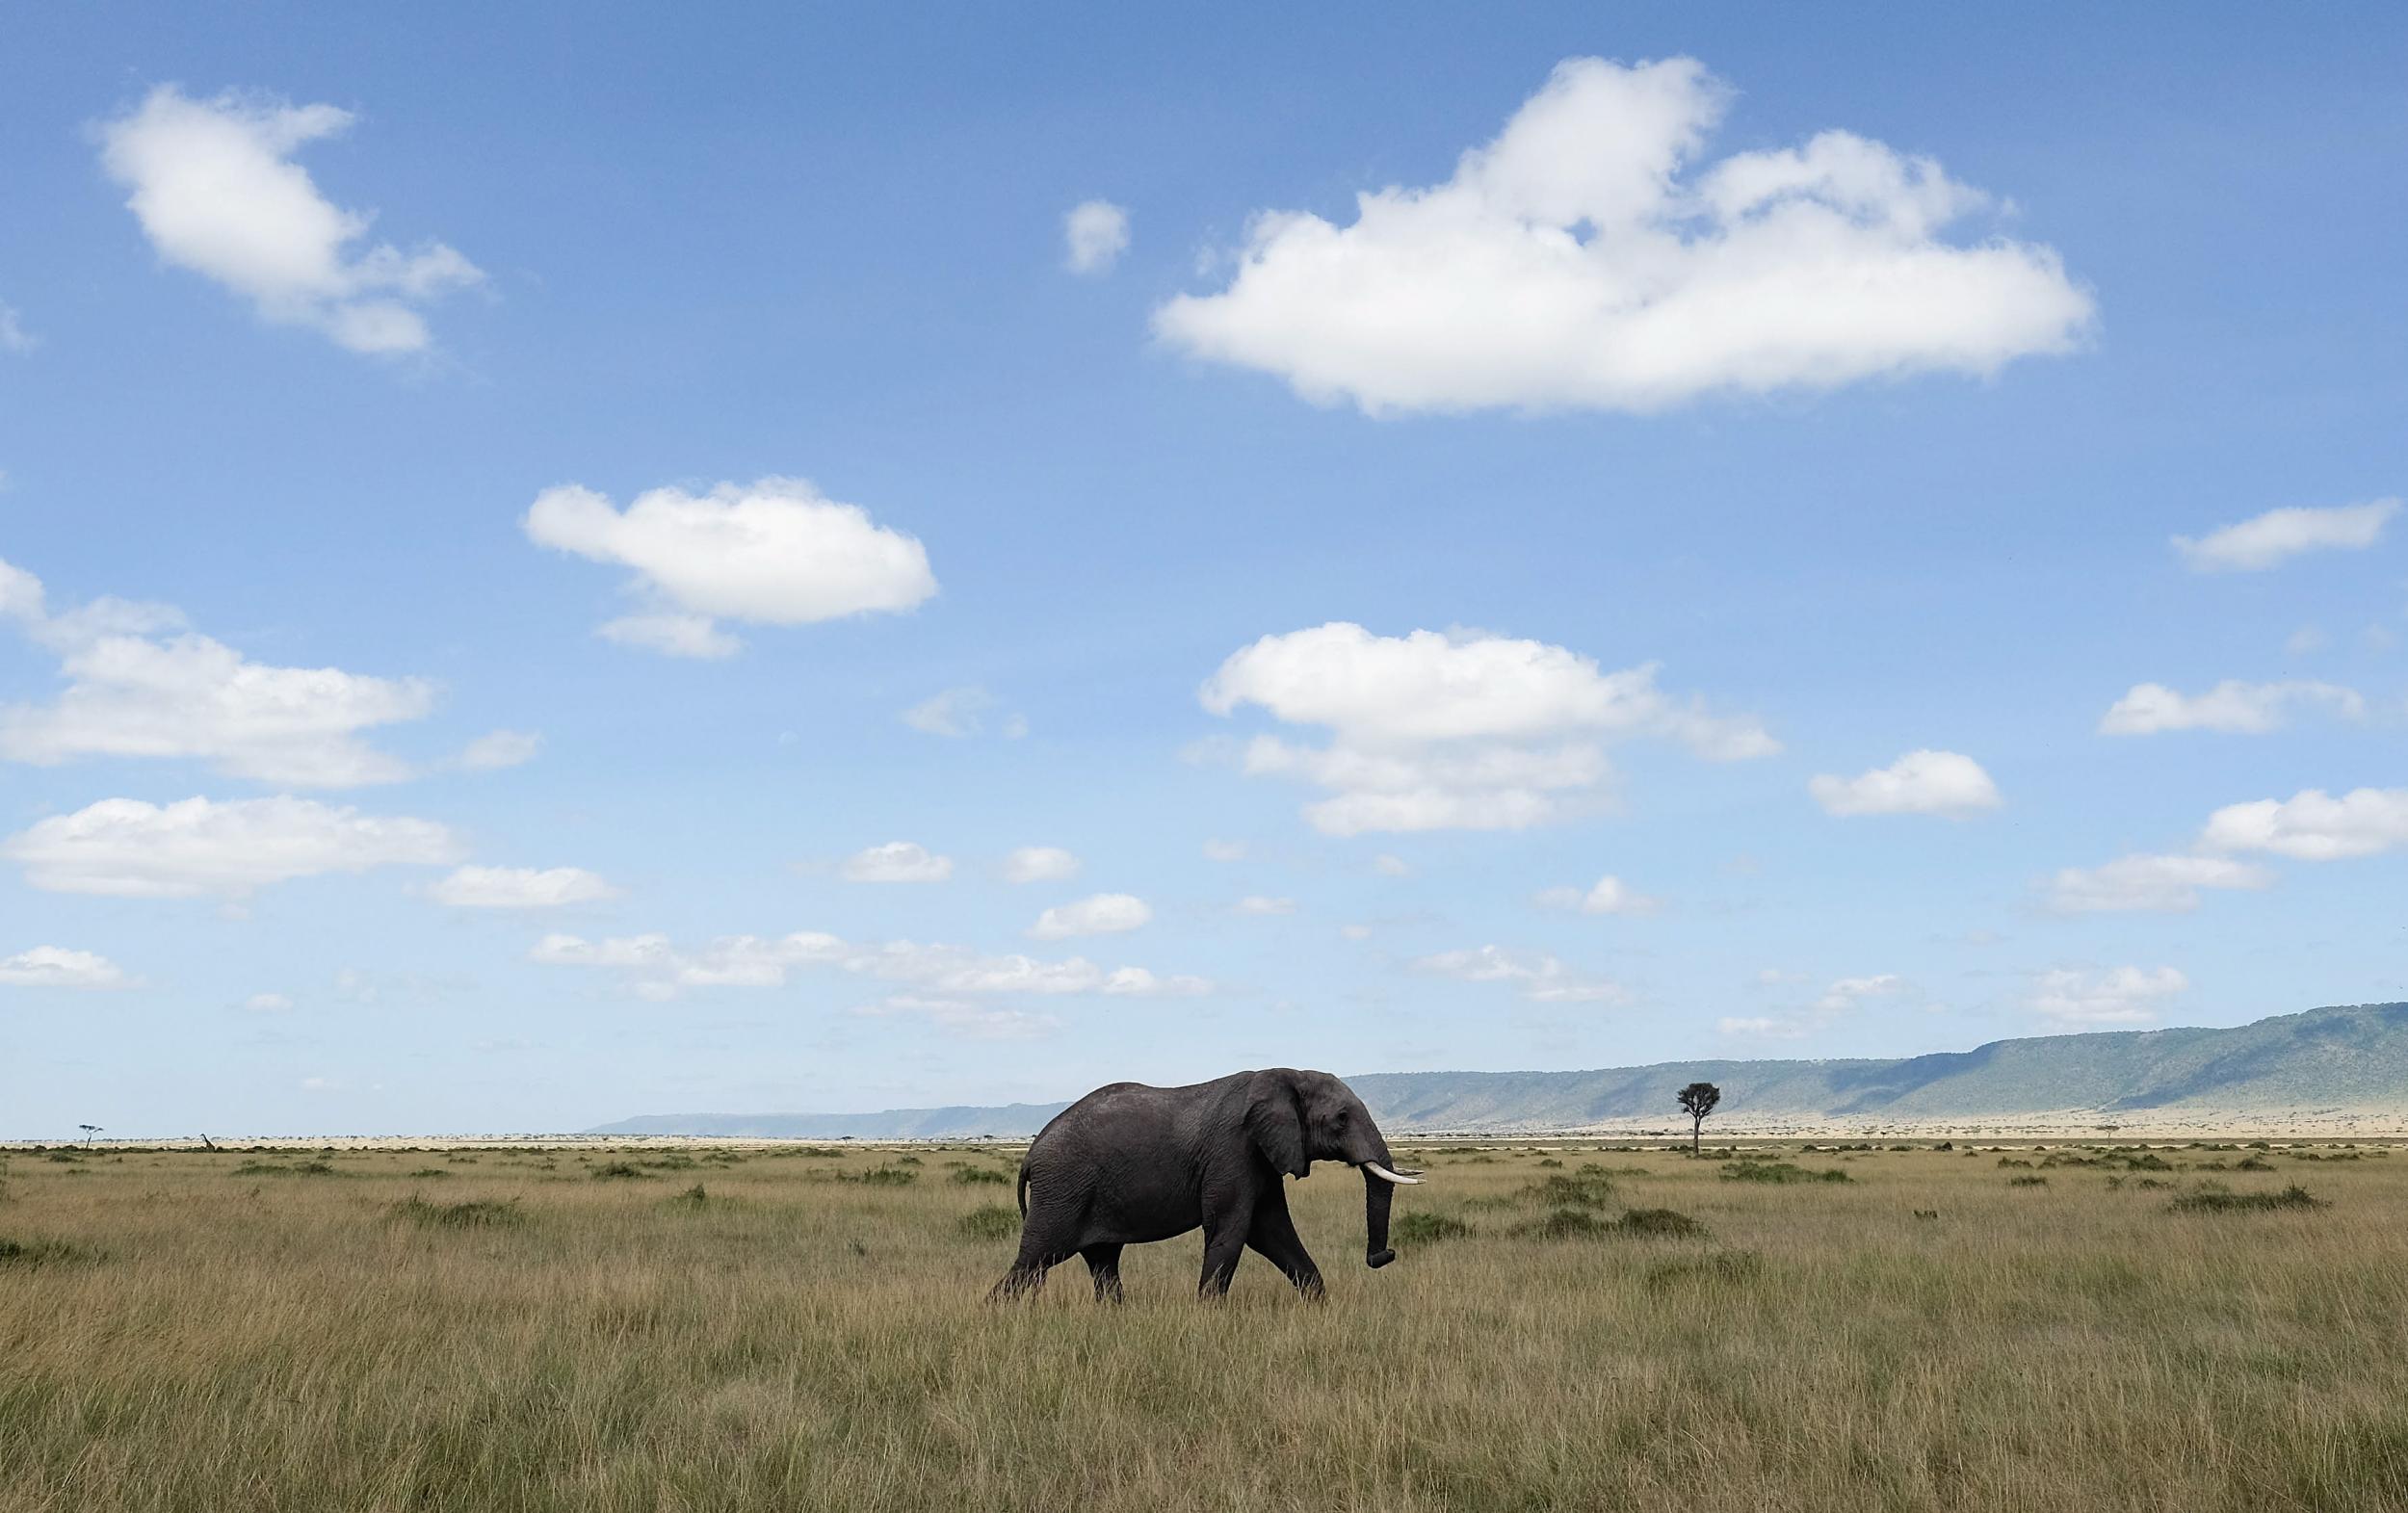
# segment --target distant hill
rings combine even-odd
[[[1711,1060],[1589,1071],[1382,1073],[1347,1078],[1390,1132],[1566,1129],[1634,1118],[1676,1122],[1669,1092],[1691,1080],[1722,1087],[1721,1115],[1848,1119],[1979,1118],[2069,1110],[2112,1114],[2192,1110],[2238,1113],[2301,1112],[2340,1109],[2408,1111],[2408,1003],[2319,1008],[2234,1028],[2090,1032],[1996,1041],[1971,1051],[1895,1059]],[[651,1115],[604,1126],[589,1134],[881,1139],[1032,1135],[1066,1104],[1057,1103],[893,1110],[861,1114]]]

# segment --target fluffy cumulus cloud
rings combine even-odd
[[[1567,59],[1489,143],[1464,153],[1448,182],[1359,194],[1350,226],[1299,210],[1255,217],[1225,290],[1169,300],[1154,316],[1158,334],[1197,356],[1277,374],[1313,402],[1352,401],[1367,411],[1582,408],[1649,412],[1720,392],[1824,390],[1858,380],[1927,371],[1988,374],[2016,356],[2069,351],[2088,327],[2093,304],[2048,248],[1995,236],[1951,243],[1943,232],[1989,203],[1983,194],[1950,180],[1936,163],[1843,131],[1825,131],[1798,146],[1700,161],[1731,92],[1692,59],[1625,66],[1595,59]]]
[[[2226,679],[2201,694],[2186,695],[2161,684],[2146,683],[2133,687],[2105,714],[2098,728],[2105,735],[2139,735],[2196,730],[2261,735],[2281,728],[2291,710],[2301,707],[2325,708],[2345,718],[2360,718],[2365,713],[2365,699],[2353,690],[2322,682],[2299,680],[2255,684]]]
[[[595,874],[579,868],[537,869],[463,866],[432,886],[430,896],[436,901],[449,907],[515,910],[555,908],[618,898],[619,890]]]
[[[840,871],[847,881],[871,883],[929,883],[946,881],[953,875],[954,859],[936,854],[917,843],[898,841],[865,848],[845,860]]]
[[[1080,859],[1069,850],[1054,847],[1031,846],[1015,848],[1006,857],[1003,869],[1004,880],[1015,884],[1066,880],[1077,876],[1083,867]]]
[[[1809,1004],[1775,1014],[1722,1017],[1717,1022],[1717,1031],[1727,1035],[1780,1039],[1803,1038],[1827,1028],[1845,1017],[1867,1000],[1894,997],[1910,992],[1912,986],[1897,974],[1875,974],[1836,978]],[[1758,974],[1759,983],[1776,987],[1792,981],[1791,975],[1768,969]]]
[[[1608,874],[1588,889],[1562,887],[1545,890],[1536,897],[1541,906],[1569,910],[1591,915],[1637,915],[1655,912],[1659,905],[1656,900],[1640,894],[1615,876]]]
[[[358,873],[389,865],[449,865],[461,860],[459,841],[440,823],[416,819],[378,817],[289,796],[222,802],[197,797],[163,805],[124,798],[103,800],[72,814],[45,819],[0,844],[0,856],[22,866],[29,884],[48,891],[137,898],[240,897],[274,883],[325,874]]]
[[[130,191],[128,205],[162,260],[197,273],[248,299],[267,321],[316,327],[347,349],[374,354],[423,352],[432,341],[421,309],[446,293],[484,282],[484,274],[458,252],[439,242],[427,241],[408,250],[366,240],[372,217],[328,201],[293,156],[301,146],[348,129],[353,115],[329,104],[293,106],[268,97],[228,93],[201,101],[170,85],[154,89],[137,108],[101,125],[102,163],[110,177]]]
[[[1256,895],[1243,898],[1233,906],[1233,912],[1243,916],[1265,917],[1294,915],[1297,903],[1293,898],[1263,896]]]
[[[2306,790],[2286,800],[2267,799],[2226,806],[2212,814],[2199,841],[2204,849],[2218,851],[2262,851],[2313,862],[2365,857],[2408,845],[2408,789],[2359,788],[2336,798],[2321,790]]]
[[[873,613],[909,611],[938,591],[925,550],[917,538],[878,525],[859,507],[827,500],[803,480],[769,478],[750,484],[721,483],[701,496],[672,486],[649,490],[621,510],[600,493],[573,484],[544,490],[522,521],[527,536],[541,546],[631,569],[641,611],[603,624],[598,633],[616,641],[677,656],[708,658],[730,655],[742,644],[719,625],[720,619],[787,627]]]
[[[2121,912],[2188,912],[2198,907],[2202,890],[2260,890],[2272,885],[2272,874],[2263,868],[2227,857],[2179,854],[2133,854],[2092,869],[2064,869],[2055,874],[2046,889],[2047,906],[2060,913]]]
[[[469,770],[496,770],[521,766],[533,760],[540,751],[542,743],[540,735],[505,729],[493,731],[471,742],[460,754],[456,765]]]
[[[988,715],[998,707],[997,697],[980,686],[965,686],[943,691],[905,710],[901,717],[904,724],[923,733],[950,739],[965,739],[984,734],[989,727]],[[1013,713],[995,722],[996,733],[1007,739],[1018,739],[1028,734],[1026,717]]]
[[[1886,768],[1872,770],[1851,779],[1824,773],[1810,779],[1809,792],[1827,813],[1840,817],[1890,815],[1929,815],[1957,818],[2000,806],[2002,800],[1991,777],[1973,758],[1957,753],[1921,748],[1904,755]]]
[[[1109,272],[1130,245],[1130,219],[1125,208],[1104,199],[1091,199],[1075,206],[1064,218],[1065,266],[1072,272],[1084,274],[1100,274]]]
[[[84,951],[43,946],[0,958],[0,986],[89,990],[108,989],[130,985],[128,976],[113,962],[98,954]]]
[[[0,757],[39,766],[96,756],[203,760],[227,775],[290,786],[341,787],[394,781],[410,775],[407,765],[366,744],[361,733],[379,726],[423,718],[437,703],[437,688],[426,679],[371,677],[332,667],[285,667],[257,663],[220,641],[185,629],[182,616],[170,607],[105,599],[55,615],[47,613],[40,582],[32,575],[0,561],[0,611],[58,659],[65,686],[53,703],[0,706]]]
[[[1415,972],[1464,981],[1513,985],[1525,1000],[1540,1003],[1627,1004],[1630,993],[1617,982],[1581,975],[1551,954],[1518,952],[1490,944],[1481,947],[1434,953],[1415,959],[1410,965]]]
[[[1152,920],[1152,910],[1142,900],[1127,894],[1106,893],[1044,910],[1028,933],[1034,939],[1047,940],[1127,932],[1142,927]]]
[[[1678,701],[1658,689],[1654,664],[1612,672],[1563,647],[1481,633],[1415,631],[1404,637],[1377,636],[1356,624],[1339,622],[1259,640],[1230,656],[1199,691],[1205,709],[1224,717],[1250,703],[1285,723],[1327,727],[1333,739],[1319,748],[1262,734],[1245,744],[1238,760],[1245,772],[1298,779],[1333,794],[1304,810],[1314,826],[1328,834],[1443,829],[1518,829],[1565,818],[1608,780],[1607,742],[1643,736],[1676,739],[1709,761],[1769,755],[1780,746],[1752,719],[1709,714],[1697,701]]]
[[[901,941],[860,945],[824,932],[798,932],[780,937],[728,936],[698,947],[681,947],[660,933],[592,940],[569,934],[547,935],[534,948],[530,958],[545,964],[608,968],[626,974],[644,997],[667,997],[694,987],[781,987],[799,970],[823,968],[887,982],[941,998],[1099,996],[1112,998],[1191,997],[1213,992],[1213,983],[1193,976],[1162,976],[1140,967],[1105,968],[1079,956],[1049,961],[1019,954],[986,955],[959,947]]]
[[[2127,965],[2107,971],[2053,970],[2041,974],[2028,1005],[2044,1017],[2074,1027],[2151,1023],[2159,1017],[2160,1002],[2186,989],[2189,982],[2184,973],[2170,966],[2149,970]]]
[[[2323,508],[2281,508],[2214,531],[2201,538],[2174,537],[2173,546],[2187,565],[2198,571],[2261,571],[2275,567],[2294,557],[2315,551],[2362,550],[2377,543],[2388,521],[2402,508],[2399,499],[2387,498],[2357,505]]]

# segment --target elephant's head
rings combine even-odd
[[[1277,1170],[1298,1178],[1306,1176],[1313,1161],[1341,1161],[1361,1170],[1366,1187],[1367,1264],[1375,1269],[1396,1259],[1387,1242],[1393,1187],[1417,1184],[1420,1174],[1397,1169],[1383,1135],[1360,1099],[1341,1081],[1328,1073],[1281,1068],[1252,1073],[1244,1122],[1246,1132],[1265,1160]]]

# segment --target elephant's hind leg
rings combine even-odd
[[[1208,1229],[1198,1296],[1210,1299],[1225,1295],[1247,1240],[1249,1214],[1242,1211],[1226,1219],[1220,1229]]]
[[[1117,1243],[1100,1243],[1085,1247],[1081,1253],[1091,1273],[1096,1298],[1099,1302],[1118,1303],[1125,1299],[1118,1266],[1124,1245]]]
[[[1048,1270],[1077,1253],[1077,1247],[1058,1240],[1048,1232],[1041,1230],[1034,1218],[1025,1223],[1019,1253],[1012,1266],[989,1292],[989,1300],[1009,1300],[1041,1291]]]

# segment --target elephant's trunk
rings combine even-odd
[[[1374,1171],[1367,1162],[1363,1172],[1367,1234],[1367,1264],[1375,1270],[1396,1260],[1396,1253],[1388,1245],[1389,1225],[1394,1185]]]

